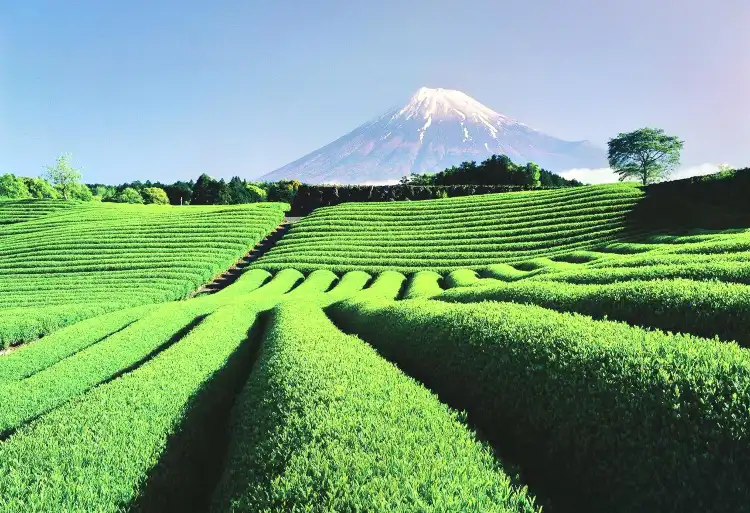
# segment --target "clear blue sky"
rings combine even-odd
[[[610,136],[643,126],[659,126],[685,140],[684,166],[723,162],[750,166],[750,1],[746,0],[579,0],[455,1],[429,0],[228,2],[83,0],[74,2],[26,0],[0,0],[0,171],[35,176],[61,152],[70,152],[88,182],[118,182],[147,178],[167,181],[194,178],[203,171],[218,177],[255,177],[285,164],[337,138],[391,106],[402,103],[420,86],[460,89],[490,107],[552,135],[570,140],[589,139],[603,146]]]

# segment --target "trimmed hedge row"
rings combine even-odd
[[[400,273],[392,271],[386,271],[379,274],[372,283],[368,287],[357,294],[357,297],[367,298],[390,299],[396,299],[400,296],[401,292],[404,287],[407,280],[406,276]]]
[[[437,199],[435,198],[464,196],[532,190],[554,189],[557,187],[543,187],[498,185],[494,186],[488,185],[417,186],[397,185],[369,186],[365,185],[317,185],[301,184],[291,204],[291,215],[306,215],[320,207],[337,205],[349,202],[374,202]]]
[[[133,509],[152,511],[184,511],[201,507],[197,503],[206,484],[201,480],[208,437],[201,437],[199,427],[210,424],[212,409],[232,400],[233,387],[244,375],[242,361],[249,361],[252,340],[248,341],[248,333],[261,306],[255,303],[237,302],[219,309],[177,343],[134,371],[89,392],[76,401],[70,401],[20,429],[0,446],[0,509],[9,512],[42,511],[83,511],[116,512]],[[199,434],[190,436],[180,445],[185,454],[174,453],[168,441],[177,439],[197,428]],[[180,466],[162,466],[173,457],[182,458]],[[196,420],[192,416],[203,409],[207,410]]]
[[[441,285],[443,279],[441,275],[435,272],[429,271],[421,271],[412,275],[408,281],[403,297],[405,299],[426,298],[434,296],[443,292]]]
[[[286,204],[176,208],[93,203],[69,205],[45,201],[0,202],[0,308],[6,309],[0,321],[0,349],[44,336],[67,325],[108,312],[148,303],[159,303],[183,298],[233,264],[283,220]],[[12,223],[2,223],[2,216],[15,216]]]
[[[446,288],[465,287],[478,284],[480,279],[475,271],[470,269],[459,269],[448,274],[445,279]]]
[[[502,454],[518,463],[529,483],[538,483],[556,505],[575,511],[667,511],[696,512],[745,510],[750,499],[750,361],[750,353],[733,344],[648,331],[617,323],[551,311],[540,307],[507,303],[452,304],[431,300],[414,300],[395,302],[369,300],[337,303],[328,312],[339,326],[373,344],[377,350],[441,395],[451,406],[467,410],[472,421],[491,439]]]
[[[149,313],[159,307],[155,305],[147,305],[115,312],[92,318],[62,329],[36,343],[23,346],[0,359],[0,385],[7,382],[21,380],[52,365],[57,362],[89,347],[113,335]]]
[[[205,317],[224,305],[262,300],[277,300],[304,278],[298,271],[290,270],[279,273],[269,282],[260,288],[270,275],[264,271],[253,270],[242,276],[237,283],[217,294],[194,299],[188,302],[174,302],[159,306],[151,305],[114,313],[79,323],[59,331],[35,344],[21,348],[8,360],[0,359],[0,401],[4,406],[0,411],[0,434],[8,434],[22,424],[106,381],[133,370],[180,340]],[[113,331],[107,337],[105,331]],[[3,382],[4,375],[10,378]]]
[[[296,223],[279,243],[253,265],[271,271],[292,267],[307,273],[320,268],[338,273],[359,269],[368,272],[391,270],[410,273],[425,270],[448,272],[462,267],[475,269],[498,263],[507,263],[539,256],[562,254],[620,240],[626,227],[626,215],[643,194],[638,188],[627,185],[604,185],[561,190],[500,194],[419,202],[355,203],[323,208]]]
[[[528,279],[532,280],[549,280],[580,284],[609,284],[621,281],[669,279],[683,279],[699,281],[709,281],[716,280],[731,283],[750,285],[750,262],[724,262],[717,258],[716,262],[677,265],[673,264],[661,264],[639,267],[611,267],[583,268],[577,271],[565,271],[553,273],[538,274]]]
[[[368,286],[372,282],[372,277],[370,274],[360,271],[353,271],[344,274],[332,289],[326,293],[326,301],[334,301],[348,297],[358,292]]]
[[[134,302],[122,303],[112,301],[105,304],[70,304],[54,305],[41,308],[29,308],[4,310],[0,319],[0,349],[4,349],[11,345],[24,341],[29,341],[49,334],[63,327],[71,325],[90,318],[105,314],[109,312],[132,307]]]
[[[214,499],[213,511],[535,511],[533,500],[524,489],[514,489],[490,453],[437,398],[386,361],[365,344],[336,330],[320,309],[297,301],[273,309],[255,368],[235,407],[228,463]]]
[[[143,317],[126,328],[20,381],[0,384],[0,403],[3,407],[0,411],[0,434],[7,434],[22,424],[109,379],[126,369],[137,366],[181,338],[195,324],[201,320],[205,312],[195,303],[170,303]]]
[[[599,319],[606,318],[627,322],[632,325],[656,328],[666,331],[690,333],[709,338],[716,336],[724,340],[735,341],[744,346],[750,346],[750,286],[711,281],[704,282],[676,279],[671,280],[637,281],[614,283],[606,285],[577,285],[557,282],[523,281],[508,283],[484,284],[449,290],[433,298],[441,301],[471,303],[489,300],[532,304],[560,311],[582,313]]]

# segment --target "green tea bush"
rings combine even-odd
[[[38,338],[70,324],[115,310],[151,303],[158,303],[184,298],[235,263],[282,221],[287,204],[272,204],[179,208],[154,208],[112,203],[38,200],[26,201],[0,201],[0,311],[0,349]]]
[[[146,305],[142,306],[113,312],[77,323],[62,329],[34,344],[23,346],[0,359],[0,386],[7,382],[21,380],[49,367],[57,362],[89,347],[120,331],[158,307],[157,305]]]
[[[329,290],[337,282],[338,278],[334,273],[324,270],[317,270],[306,277],[302,283],[289,293],[289,297],[297,297],[304,298],[307,294],[323,293]]]
[[[459,269],[448,274],[445,279],[446,288],[463,287],[475,285],[480,281],[475,271],[468,269]]]
[[[372,276],[369,274],[362,271],[354,271],[344,274],[329,293],[332,295],[346,296],[365,288],[372,280]]]
[[[201,315],[205,315],[199,304],[170,303],[145,316],[105,339],[19,381],[7,383],[0,385],[0,403],[4,404],[0,412],[0,433],[8,433],[24,423],[55,407],[129,368],[140,364],[176,341],[201,320]]]
[[[404,299],[425,298],[434,296],[444,292],[440,284],[443,279],[440,274],[430,271],[421,271],[411,276],[408,282],[404,295]]]
[[[524,476],[551,497],[551,503],[575,511],[744,511],[750,497],[749,432],[750,354],[734,344],[639,329],[622,324],[552,311],[535,306],[500,303],[450,304],[435,300],[383,301],[347,301],[333,305],[328,311],[337,325],[373,344],[378,351],[443,397],[453,407],[467,410],[470,418],[503,454],[520,465]]]
[[[698,281],[709,281],[713,280],[750,285],[750,263],[734,262],[722,262],[720,258],[714,262],[696,263],[692,264],[686,263],[681,265],[673,264],[661,264],[639,267],[628,267],[588,268],[575,271],[570,271],[534,276],[531,280],[549,280],[580,284],[609,284],[617,282],[639,280],[643,281],[663,279],[684,279]]]
[[[509,282],[518,280],[529,276],[531,274],[527,271],[523,271],[516,268],[509,264],[493,264],[479,271],[480,276],[484,278],[495,279]]]
[[[546,257],[583,250],[621,238],[627,227],[627,214],[642,196],[640,189],[624,184],[541,191],[519,192],[423,201],[397,202],[349,203],[318,209],[294,225],[286,236],[254,265],[270,271],[291,267],[306,273],[322,268],[338,273],[356,270],[379,272],[389,270],[410,273],[426,270],[447,273],[460,268],[481,269],[490,265],[520,261],[542,256]]]
[[[180,437],[212,422],[213,404],[231,401],[232,387],[212,384],[232,384],[242,379],[242,365],[234,362],[248,361],[253,343],[248,334],[259,310],[270,307],[267,303],[247,301],[229,304],[219,308],[181,340],[131,372],[94,389],[20,428],[0,446],[0,509],[7,512],[44,511],[85,511],[116,512],[135,509],[151,511],[184,511],[201,507],[198,503],[203,493],[204,453],[211,448],[206,436]],[[163,466],[177,454],[183,466]],[[200,418],[192,419],[194,411],[207,408]],[[180,440],[184,444],[177,450],[168,441]]]
[[[728,341],[734,340],[744,346],[750,346],[750,331],[746,328],[750,323],[750,286],[711,281],[704,282],[676,279],[672,280],[634,281],[599,285],[577,285],[565,283],[536,281],[525,281],[458,288],[446,291],[435,298],[443,301],[473,303],[488,300],[532,304],[560,311],[583,313],[599,319],[606,318],[627,322],[632,325],[657,328],[665,331],[689,333],[710,338],[715,336]]]
[[[535,511],[533,500],[525,490],[514,488],[491,454],[437,398],[386,361],[364,343],[337,330],[319,309],[304,303],[288,303],[275,309],[268,323],[258,361],[235,407],[228,462],[214,499],[214,511]]]
[[[406,281],[406,277],[402,274],[394,271],[386,271],[379,274],[372,283],[365,289],[356,296],[366,298],[376,298],[397,299],[401,293]]]

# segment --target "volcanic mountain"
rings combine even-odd
[[[439,171],[465,161],[481,161],[494,154],[507,154],[515,163],[522,164],[531,161],[554,173],[576,168],[607,168],[606,151],[586,141],[565,141],[540,132],[492,110],[460,91],[445,89],[434,89],[422,87],[414,94],[405,106],[393,108],[329,144],[285,166],[263,176],[261,180],[275,181],[283,179],[295,179],[307,183],[326,183],[353,184],[397,182],[401,177],[414,173],[430,173]]]

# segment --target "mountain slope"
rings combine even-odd
[[[459,91],[444,89],[432,89],[423,87],[416,92],[405,106],[392,109],[322,148],[262,177],[263,180],[295,179],[309,183],[365,183],[393,181],[411,173],[436,172],[465,161],[481,161],[493,154],[506,154],[517,164],[532,161],[553,172],[576,168],[606,168],[606,153],[587,141],[564,141],[538,131],[494,111]]]

